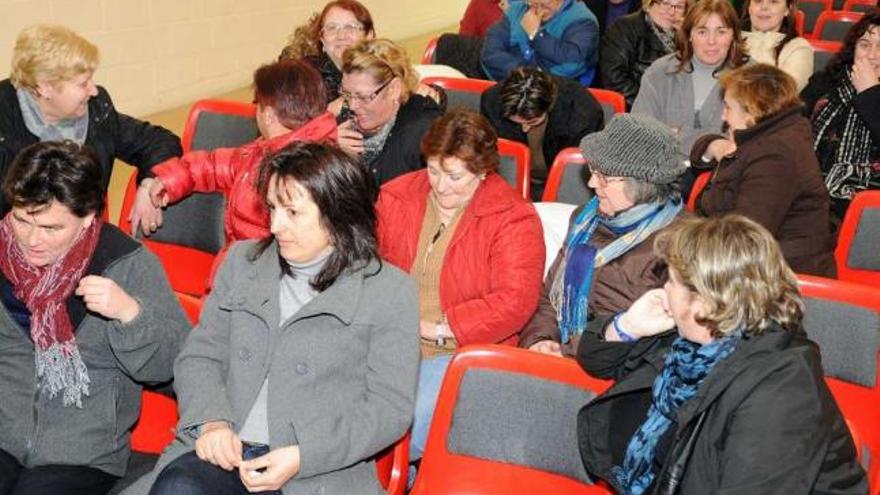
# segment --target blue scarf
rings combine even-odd
[[[613,217],[606,217],[598,213],[599,200],[594,196],[577,218],[566,240],[564,256],[550,291],[550,299],[557,312],[557,320],[562,343],[567,343],[573,336],[582,334],[587,325],[589,313],[589,298],[595,269],[608,263],[625,254],[652,234],[671,223],[681,210],[682,204],[679,198],[637,205]],[[598,225],[603,225],[616,235],[616,240],[598,250],[589,243]]]
[[[654,382],[652,390],[652,402],[645,420],[630,440],[622,466],[614,466],[611,472],[626,495],[641,495],[649,488],[655,476],[652,467],[657,443],[672,423],[679,407],[696,394],[698,387],[716,364],[732,353],[739,338],[738,333],[701,346],[680,337],[675,340],[669,353],[666,357],[665,365],[661,373]]]
[[[592,17],[595,21],[595,16],[583,2],[572,0],[564,0],[558,11],[552,17],[541,24],[538,31],[544,31],[556,39],[562,39],[565,31],[570,25],[582,19]],[[509,43],[518,47],[527,65],[532,65],[536,63],[535,54],[527,34],[521,26],[521,19],[529,9],[528,2],[515,0],[510,2],[506,14],[510,29]],[[554,64],[548,69],[552,74],[573,79],[586,69],[583,62],[570,63]]]

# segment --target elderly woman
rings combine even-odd
[[[368,172],[334,146],[297,141],[264,161],[257,186],[271,213],[271,237],[235,244],[221,267],[213,290],[175,365],[175,381],[180,407],[178,437],[159,459],[157,467],[126,493],[162,495],[210,495],[253,492],[282,493],[377,493],[381,491],[372,457],[402,437],[411,423],[418,364],[418,340],[412,329],[418,328],[416,290],[406,275],[378,258],[375,233],[374,186]]]
[[[155,256],[133,239],[100,219],[104,204],[103,173],[96,155],[72,142],[45,141],[24,148],[6,173],[2,191],[12,210],[0,221],[0,301],[0,396],[0,493],[6,495],[105,494],[125,472],[129,457],[130,433],[139,416],[142,383],[159,383],[172,379],[172,364],[189,325]]]
[[[741,214],[759,223],[774,235],[789,266],[796,272],[833,278],[837,272],[833,255],[834,242],[829,214],[830,202],[811,143],[812,139],[808,120],[801,115],[801,105],[793,78],[773,65],[753,64],[722,74],[720,83],[724,96],[724,121],[731,132],[726,136],[710,134],[699,139],[692,150],[691,161],[694,167],[714,169],[712,177],[697,199],[697,213],[709,216],[718,216],[733,212]]]
[[[688,0],[645,0],[642,10],[620,18],[608,28],[601,41],[600,70],[601,78],[604,88],[622,93],[626,99],[627,105],[631,106],[639,91],[641,78],[647,68],[657,59],[675,51],[676,30],[680,25],[688,7]]]
[[[481,112],[498,132],[499,137],[520,142],[530,147],[531,159],[530,169],[532,185],[532,198],[539,202],[551,166],[557,154],[564,148],[576,146],[582,137],[602,128],[604,120],[603,109],[592,95],[576,82],[568,79],[554,77],[534,67],[520,67],[513,70],[506,80],[483,92],[480,103]]]
[[[632,106],[633,113],[650,115],[670,127],[677,135],[683,160],[687,157],[696,139],[707,132],[720,132],[722,123],[722,100],[717,78],[722,71],[738,67],[748,61],[736,13],[728,0],[707,0],[698,2],[689,10],[682,23],[676,43],[676,52],[657,59],[644,73],[638,94]]]
[[[833,214],[841,220],[853,195],[864,189],[880,189],[880,138],[880,82],[880,9],[875,8],[850,28],[844,39],[842,48],[824,71],[814,75],[800,95],[806,105],[805,112],[811,118],[814,137],[814,148],[832,200]]]
[[[718,218],[684,220],[659,235],[655,243],[656,252],[668,263],[670,276],[664,288],[647,292],[625,312],[593,323],[579,346],[577,362],[591,375],[617,380],[608,391],[591,401],[578,414],[578,432],[581,455],[588,472],[607,481],[617,493],[808,493],[863,494],[868,490],[866,477],[856,458],[856,450],[846,424],[825,383],[818,346],[806,338],[801,325],[804,307],[793,271],[788,268],[772,235],[759,225],[737,214]]]
[[[99,62],[98,48],[66,27],[50,25],[36,25],[19,32],[13,52],[10,79],[0,82],[0,172],[5,176],[13,159],[24,147],[37,142],[55,140],[70,140],[93,149],[97,154],[102,177],[99,191],[106,192],[114,161],[119,159],[137,167],[140,184],[148,184],[151,166],[181,154],[180,140],[170,131],[116,112],[107,90],[95,85],[93,77]],[[144,188],[138,195],[132,212],[135,229],[140,222],[148,226],[161,222],[161,210],[153,207]],[[0,200],[0,213],[6,213],[11,206]]]
[[[777,66],[795,79],[798,91],[802,90],[813,73],[814,61],[814,52],[809,42],[798,34],[796,23],[797,0],[746,0],[743,6],[743,16],[741,25],[749,54],[754,61]]]
[[[422,357],[412,437],[411,459],[421,457],[443,375],[456,348],[473,343],[514,344],[517,334],[536,308],[545,255],[540,221],[532,205],[525,201],[495,172],[499,162],[495,132],[484,118],[475,113],[457,110],[447,114],[434,123],[422,143],[422,151],[427,160],[427,171],[415,171],[383,186],[377,206],[379,242],[382,256],[391,263],[409,272],[418,285],[420,323],[418,331],[422,344]]]
[[[339,146],[351,155],[357,157],[364,166],[368,168],[379,185],[407,172],[424,167],[419,147],[422,138],[434,120],[444,112],[431,98],[414,93],[418,84],[416,75],[403,49],[388,39],[364,40],[345,52],[343,58],[343,75],[341,95],[345,103],[340,114],[341,123],[338,132]]]
[[[269,235],[269,216],[264,198],[258,194],[254,186],[260,164],[264,157],[295,141],[335,142],[337,129],[334,116],[325,110],[324,90],[319,74],[304,61],[287,61],[261,66],[254,74],[254,100],[257,106],[257,125],[262,137],[239,148],[223,148],[210,151],[193,151],[179,158],[173,158],[155,167],[152,172],[157,176],[148,187],[152,203],[160,207],[180,200],[195,192],[208,192],[221,191],[228,197],[225,222],[228,242],[245,239],[263,238]]]
[[[548,271],[537,311],[520,334],[519,345],[534,351],[559,355],[573,355],[581,335],[590,320],[604,314],[612,314],[625,309],[644,292],[662,286],[667,277],[665,264],[651,252],[651,243],[655,234],[665,228],[677,218],[682,210],[682,202],[675,183],[685,168],[677,156],[677,143],[669,128],[649,117],[623,113],[614,118],[605,130],[585,137],[581,143],[581,151],[590,166],[589,185],[596,193],[591,201],[573,213],[565,243]]]

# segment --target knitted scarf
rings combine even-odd
[[[655,380],[652,389],[652,402],[645,420],[630,440],[622,466],[614,466],[611,471],[623,492],[628,495],[642,495],[651,485],[655,476],[652,469],[657,443],[672,423],[680,406],[695,395],[701,383],[717,363],[732,353],[740,337],[738,333],[701,346],[680,337],[675,340],[669,353],[666,357],[664,369]]]
[[[68,251],[44,267],[33,266],[26,259],[13,232],[11,212],[0,223],[0,269],[12,286],[15,297],[24,303],[31,315],[30,333],[35,349],[36,376],[41,389],[49,393],[50,398],[63,391],[63,405],[82,407],[82,396],[89,394],[89,376],[76,344],[73,327],[66,309],[66,301],[74,291],[86,270],[96,247],[102,222],[96,217],[90,226],[81,232]]]
[[[839,80],[835,89],[828,94],[827,102],[815,116],[813,126],[815,135],[814,148],[821,157],[827,156],[824,150],[836,150],[829,153],[832,165],[825,171],[826,185],[832,198],[850,199],[858,190],[867,188],[873,172],[870,162],[870,154],[873,142],[868,128],[854,109],[852,101],[857,93],[849,75]]]
[[[599,198],[594,196],[578,216],[566,240],[563,259],[550,290],[550,300],[557,313],[557,320],[562,342],[567,343],[573,336],[581,334],[585,330],[589,315],[589,299],[595,269],[604,265],[622,256],[655,232],[671,223],[683,206],[679,199],[668,199],[663,202],[655,202],[636,205],[613,217],[607,217],[598,213]],[[618,238],[599,250],[589,243],[598,225],[603,225],[614,233]]]
[[[60,121],[55,124],[49,124],[45,122],[37,102],[31,93],[26,90],[17,89],[16,93],[23,120],[28,131],[38,137],[41,142],[71,140],[81,145],[85,142],[88,131],[89,116],[88,107],[84,116]]]

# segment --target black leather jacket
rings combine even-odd
[[[608,28],[601,44],[600,65],[601,77],[605,88],[622,93],[626,97],[627,107],[631,106],[639,90],[641,77],[649,65],[657,59],[669,53],[650,25],[645,13],[639,11],[622,17]]]

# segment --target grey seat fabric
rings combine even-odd
[[[865,208],[862,212],[850,249],[847,261],[847,266],[851,268],[867,270],[880,271],[880,208]]]
[[[807,33],[812,33],[819,15],[824,10],[824,6],[822,3],[814,2],[798,2],[798,9],[804,13],[804,28]]]
[[[832,20],[825,23],[821,33],[817,34],[816,38],[821,40],[842,41],[848,31],[853,25],[855,23],[837,20]]]
[[[472,111],[478,113],[480,112],[480,104],[481,94],[475,92],[444,88],[447,96],[447,112],[457,108]]]
[[[858,12],[867,13],[874,9],[877,5],[872,5],[860,3],[858,4],[854,4],[850,6],[850,11],[854,12]]]
[[[880,349],[880,314],[865,308],[844,303],[815,298],[805,298],[806,308],[803,323],[809,338],[818,344],[822,355],[822,362],[825,374],[849,382],[873,388],[877,382],[877,354]]]
[[[603,117],[605,126],[607,126],[610,121],[616,114],[615,108],[612,104],[608,103],[600,102],[603,112]]]
[[[255,119],[234,115],[213,113],[203,110],[199,115],[196,126],[196,131],[193,137],[191,146],[191,150],[211,150],[223,147],[237,147],[255,140],[260,135]]]
[[[831,52],[826,51],[814,50],[814,68],[813,72],[817,73],[825,69],[828,63],[836,54]]]
[[[520,185],[517,180],[517,166],[515,158],[509,155],[500,155],[500,159],[499,168],[497,169],[497,173],[520,194],[522,193]]]
[[[555,201],[557,202],[580,205],[589,201],[593,196],[592,190],[587,186],[588,176],[588,167],[584,165],[567,164],[564,169],[562,177]]]
[[[572,386],[523,374],[476,368],[467,371],[462,379],[447,441],[449,451],[457,454],[524,466],[569,477],[587,483],[591,482],[584,468],[578,448],[576,431],[577,413],[595,394]]]

